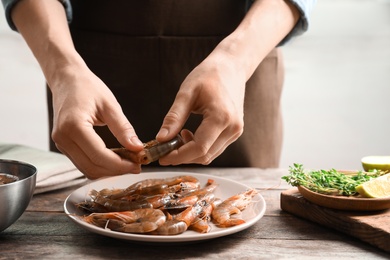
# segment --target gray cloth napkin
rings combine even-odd
[[[15,144],[8,144],[0,143],[0,159],[16,160],[31,164],[37,168],[37,177],[36,186],[34,194],[46,192],[84,183],[87,179],[74,165],[65,155],[53,152],[38,149],[26,146]]]

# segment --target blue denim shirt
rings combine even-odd
[[[300,12],[300,18],[299,20],[293,29],[282,41],[279,45],[282,45],[287,42],[293,37],[300,35],[307,31],[309,27],[310,14],[317,0],[288,0],[291,2],[297,7]],[[7,21],[11,29],[17,30],[11,18],[11,14],[12,8],[21,0],[1,0],[4,8]],[[66,11],[68,22],[71,22],[72,18],[72,8],[69,0],[58,0],[63,4]],[[248,4],[248,9],[253,0],[245,0]]]

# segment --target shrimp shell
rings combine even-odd
[[[188,229],[191,224],[201,213],[206,203],[205,201],[198,201],[194,206],[190,206],[183,211],[178,214],[172,216],[168,211],[167,215],[166,222],[150,234],[161,235],[176,235],[182,233]]]
[[[151,208],[153,207],[151,203],[145,199],[141,199],[132,201],[124,200],[116,200],[104,197],[99,195],[99,194],[100,193],[95,190],[91,190],[90,193],[93,202],[98,204],[105,208],[107,212],[126,211],[144,208]]]
[[[76,204],[76,208],[77,207],[86,211],[90,213],[105,213],[110,212],[105,207],[99,204],[92,201],[86,201]]]
[[[189,227],[188,229],[195,231],[199,233],[207,233],[211,231],[211,227],[210,226],[207,218],[201,218],[197,217],[194,221]]]
[[[151,233],[151,234],[156,235],[175,235],[180,234],[184,232],[188,229],[187,224],[183,221],[182,221],[175,219],[170,219],[172,220],[168,220],[162,225]]]
[[[146,165],[150,163],[158,160],[172,151],[181,147],[184,143],[181,136],[177,135],[175,138],[167,142],[161,143],[156,140],[152,140],[144,144],[144,148],[141,152],[135,153],[130,151],[125,148],[112,148],[111,150],[118,154],[121,158],[126,159],[139,164]]]
[[[191,225],[191,224],[195,219],[197,217],[201,214],[205,205],[207,205],[207,202],[203,200],[200,200],[193,206],[188,207],[187,209],[180,213],[174,216],[174,219],[181,220],[179,221],[184,221],[187,225],[187,227]]]
[[[248,206],[252,199],[257,193],[256,189],[251,189],[241,193],[233,196],[229,198],[224,201],[213,210],[211,215],[213,219],[219,227],[229,227],[239,225],[245,223],[245,221],[241,219],[235,219],[231,218],[231,215],[238,214]]]
[[[191,182],[198,186],[200,185],[198,179],[192,176],[188,175],[184,175],[180,176],[166,178],[154,179],[146,179],[135,183],[131,185],[124,189],[113,189],[112,194],[108,189],[104,189],[98,193],[103,196],[112,199],[118,199],[124,197],[130,196],[134,194],[144,194],[148,193],[151,195],[153,195],[149,193],[153,190],[156,192],[158,192],[159,187],[161,190],[163,185],[167,185],[165,193],[169,193],[169,190],[171,186],[183,183]]]
[[[189,196],[174,198],[169,201],[161,208],[170,210],[173,209],[178,209],[189,208],[187,207],[192,206],[199,200],[198,196],[193,195],[189,195]]]
[[[199,180],[196,178],[192,176],[188,175],[183,175],[179,176],[176,176],[172,177],[164,178],[146,179],[135,183],[131,185],[127,188],[127,190],[140,189],[156,185],[160,185],[165,184],[169,186],[171,186],[182,183],[183,182],[190,182],[197,183],[199,186]]]
[[[120,221],[113,221],[115,222],[110,221],[107,226],[109,228],[116,231],[128,233],[147,233],[151,232],[155,230],[165,223],[166,217],[162,211],[157,209],[140,209],[140,210],[133,211],[137,213],[134,221],[131,223],[124,223]]]
[[[212,212],[213,208],[213,206],[210,202],[203,207],[202,211],[194,220],[189,227],[189,229],[193,230],[199,233],[206,233],[210,232],[211,228],[209,224],[210,216]]]
[[[161,210],[157,209],[145,208],[147,209],[139,209],[132,211],[117,212],[103,213],[93,213],[87,216],[83,217],[84,221],[99,227],[106,228],[116,231],[130,233],[147,233],[156,230],[160,226],[164,224],[166,220],[166,216]]]

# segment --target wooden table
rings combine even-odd
[[[92,233],[81,228],[68,218],[64,212],[63,205],[65,199],[76,187],[66,189],[48,193],[35,195],[26,211],[17,222],[0,234],[0,259],[149,259],[153,257],[157,259],[214,259],[218,258],[233,259],[241,258],[250,259],[281,259],[285,258],[308,259],[319,258],[324,259],[389,259],[389,254],[357,239],[333,230],[294,216],[280,209],[280,193],[290,187],[285,183],[280,181],[280,177],[287,174],[287,170],[278,169],[264,170],[252,168],[158,168],[145,168],[145,171],[180,171],[197,172],[226,177],[260,189],[267,205],[266,214],[255,225],[243,231],[228,236],[202,242],[187,244],[167,245],[143,244],[120,240]]]

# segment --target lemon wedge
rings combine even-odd
[[[390,156],[369,156],[361,158],[361,161],[363,168],[366,171],[375,170],[389,171],[390,169]]]
[[[386,197],[390,196],[390,173],[384,175],[369,181],[363,183],[359,185],[355,188],[356,190],[361,196],[371,198],[379,198]]]

